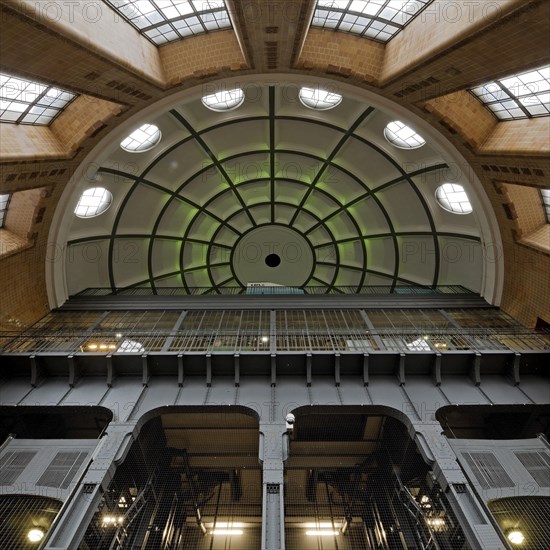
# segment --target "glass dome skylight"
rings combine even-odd
[[[145,124],[135,130],[120,143],[121,148],[129,152],[144,152],[149,150],[156,146],[160,142],[161,136],[161,132],[159,128],[152,124]]]
[[[111,7],[148,39],[155,44],[159,45],[186,37],[232,27],[231,22],[224,0],[105,0]]]
[[[108,209],[112,202],[113,196],[107,189],[100,187],[96,187],[85,190],[82,194],[75,209],[75,215],[81,218],[88,218],[100,215]]]
[[[77,95],[39,82],[18,78],[0,72],[0,122],[8,122],[18,124],[41,125],[49,125]]]
[[[11,194],[4,194],[0,195],[0,228],[4,227],[5,219],[6,214],[8,209],[10,200],[11,198]]]
[[[213,94],[204,96],[201,99],[204,106],[214,111],[219,112],[229,111],[238,108],[243,104],[245,97],[243,90],[239,88],[229,90],[223,90]]]
[[[403,149],[415,149],[423,146],[426,142],[422,137],[411,128],[400,121],[393,121],[387,125],[384,131],[384,135],[388,142],[397,147]]]
[[[498,119],[505,120],[531,118],[550,115],[550,65],[535,70],[509,76],[486,83],[470,90],[479,100],[491,110]]]
[[[541,189],[541,195],[542,199],[543,207],[545,211],[547,219],[547,222],[550,223],[550,189]]]
[[[450,212],[458,214],[470,214],[473,210],[467,194],[462,186],[457,184],[445,183],[436,190],[436,199],[442,208]]]
[[[302,87],[299,94],[299,98],[303,105],[309,108],[319,110],[328,110],[337,106],[341,103],[343,98],[342,95],[319,88],[314,88]]]
[[[312,22],[312,26],[342,31],[383,42],[387,42],[402,30],[416,16],[434,0],[318,0]]]

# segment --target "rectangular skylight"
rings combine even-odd
[[[19,124],[42,125],[49,125],[78,94],[71,93],[48,85],[15,77],[0,72],[0,122],[5,122]]]
[[[498,119],[505,120],[532,118],[550,115],[550,65],[538,69],[510,76],[484,84],[470,90],[477,98],[493,112]]]
[[[11,194],[3,194],[1,195],[0,196],[0,228],[4,228],[5,218],[11,197]]]
[[[227,9],[223,0],[210,1],[206,0],[103,0],[136,28],[143,35],[156,45],[160,45],[194,35],[232,27]]]
[[[311,26],[347,32],[382,42],[387,42],[397,34],[417,15],[434,0],[318,0]]]
[[[550,223],[550,189],[541,189],[541,195],[542,199],[543,207],[545,210],[547,218],[547,222]]]

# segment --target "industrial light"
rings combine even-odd
[[[430,526],[439,528],[445,526],[445,521],[443,518],[439,518],[435,517],[437,518],[431,518],[427,519],[427,522]]]
[[[317,529],[331,529],[337,526],[333,522],[327,521],[322,521],[320,522],[314,522],[306,523],[304,524],[306,528]]]
[[[313,530],[309,530],[305,532],[306,536],[337,536],[341,533],[340,532],[336,530],[330,530],[317,529]]]
[[[121,516],[117,517],[115,516],[105,515],[107,516],[103,516],[102,521],[103,526],[113,526],[122,523],[124,518]]]
[[[29,531],[27,536],[30,542],[38,542],[42,540],[44,536],[44,532],[42,529],[34,528],[30,530]]]
[[[509,531],[507,535],[508,540],[513,544],[514,544],[518,545],[523,543],[525,539],[524,535],[521,531],[517,529],[512,529],[514,530]]]
[[[223,535],[230,536],[235,535],[240,536],[238,535],[243,535],[243,530],[241,529],[219,529],[217,528],[209,532],[212,535]]]
[[[264,343],[268,343],[269,341],[269,337],[265,336],[262,336],[261,338],[261,342]]]

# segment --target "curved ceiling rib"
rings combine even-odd
[[[180,105],[157,116],[154,124],[164,125],[163,140],[156,150],[131,158],[138,158],[136,174],[124,169],[124,155],[113,143],[110,156],[101,161],[97,176],[118,198],[114,213],[90,225],[74,222],[67,245],[75,251],[90,242],[107,247],[95,274],[80,283],[74,263],[68,267],[67,277],[71,294],[88,286],[109,286],[114,293],[121,288],[148,286],[156,294],[160,285],[180,286],[190,293],[194,287],[204,287],[207,292],[220,292],[225,285],[246,288],[247,283],[268,281],[289,286],[325,286],[327,292],[337,292],[339,286],[388,285],[392,291],[399,285],[463,284],[471,288],[481,273],[465,275],[473,267],[462,259],[455,266],[446,256],[445,243],[454,239],[461,246],[480,246],[479,230],[474,216],[459,221],[437,207],[433,191],[447,174],[447,164],[435,149],[425,148],[411,152],[395,149],[381,137],[384,125],[392,120],[386,113],[346,98],[341,106],[319,114],[287,100],[275,86],[266,87],[265,104],[259,105],[250,101],[218,122],[209,115],[201,118],[196,102]],[[267,244],[278,254],[286,247],[296,247],[299,259],[284,258],[279,268],[266,267]],[[139,252],[135,270],[119,261],[119,243],[132,243]],[[242,258],[242,246],[263,251],[256,259]],[[245,173],[242,167],[255,166],[253,174]],[[295,165],[296,173],[287,173]]]

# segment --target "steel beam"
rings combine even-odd
[[[267,423],[260,423],[260,459],[263,469],[262,538],[261,550],[285,550],[284,520],[284,494],[283,490],[284,484],[284,462],[288,456],[288,439],[285,422],[271,422]]]

